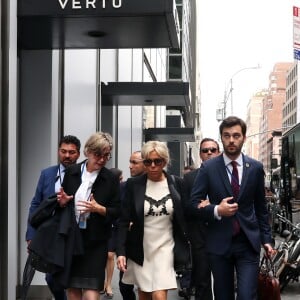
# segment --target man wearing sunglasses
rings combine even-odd
[[[141,175],[144,174],[145,170],[145,166],[141,155],[141,151],[136,151],[131,154],[129,161],[129,168],[131,177],[136,177]],[[134,290],[134,285],[130,284],[126,284],[122,282],[122,277],[123,279],[124,272],[120,271],[119,284],[119,286],[120,292],[124,300],[135,300],[136,296]],[[126,181],[121,182],[121,199],[123,199],[125,193],[126,185]]]
[[[192,281],[190,286],[195,288],[195,300],[212,300],[211,276],[205,251],[206,229],[206,224],[197,217],[187,212],[188,227],[192,248],[193,260]],[[218,143],[214,140],[210,138],[204,138],[200,143],[200,149],[199,154],[202,162],[214,157],[218,156],[220,152]],[[199,169],[197,169],[184,174],[185,202],[188,208],[190,200],[190,196],[194,181]],[[183,297],[185,293],[189,293],[192,291],[180,291]]]

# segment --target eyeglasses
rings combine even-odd
[[[100,159],[107,160],[107,161],[111,159],[112,155],[111,157],[111,153],[102,154],[96,153],[94,153],[94,156],[98,159]]]
[[[144,160],[140,159],[138,160],[129,160],[130,164],[132,164],[136,165],[143,161]]]
[[[155,166],[161,166],[165,160],[161,158],[157,158],[155,159],[147,159],[143,160],[144,165],[148,167],[152,165],[153,162]]]
[[[219,149],[215,148],[202,148],[200,151],[203,153],[208,153],[209,151],[213,153],[217,153],[215,152]]]

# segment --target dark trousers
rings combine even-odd
[[[209,254],[209,260],[214,279],[214,294],[216,300],[235,300],[234,271],[236,271],[237,281],[237,300],[251,300],[256,299],[257,293],[257,287],[259,267],[259,253],[255,252],[244,234],[242,233],[237,237],[233,238],[232,245],[230,251],[227,255],[221,255]]]
[[[124,272],[121,272],[120,270],[119,277],[119,286],[120,292],[124,300],[136,300],[136,296],[134,290],[134,285],[128,284],[123,283],[122,280]]]
[[[192,247],[193,265],[191,280],[191,287],[195,287],[195,300],[213,300],[211,281],[211,271],[209,265],[208,258],[205,247],[206,243],[206,234],[207,229],[206,225],[198,220],[193,220],[188,223],[189,233]]]
[[[64,289],[56,283],[53,279],[52,275],[50,274],[46,274],[45,278],[48,286],[55,299],[56,300],[67,300],[66,294]]]
[[[208,257],[205,248],[201,247],[203,248],[194,248],[192,254],[193,252],[193,262],[194,266],[192,272],[192,284],[195,288],[195,300],[211,300],[213,299],[211,282],[211,271],[209,265]]]

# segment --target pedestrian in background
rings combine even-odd
[[[106,274],[104,284],[104,289],[99,293],[101,294],[105,294],[106,298],[111,299],[113,298],[114,294],[112,288],[112,280],[115,266],[116,244],[116,219],[112,224],[112,229],[111,236],[108,242],[108,254],[106,266]],[[123,181],[123,171],[118,168],[110,168],[110,170],[118,179],[120,183]]]
[[[35,194],[31,202],[29,210],[29,217],[38,208],[42,201],[54,195],[59,191],[62,182],[64,178],[65,170],[69,165],[75,164],[80,155],[80,149],[81,145],[80,140],[76,137],[72,135],[66,135],[60,139],[58,150],[58,156],[59,164],[57,165],[51,166],[41,171],[41,172],[36,189]],[[66,298],[64,288],[55,282],[50,274],[46,274],[45,278],[48,286],[55,299],[56,300],[65,300]],[[35,229],[28,223],[26,234],[26,239],[28,246],[35,234]]]
[[[131,155],[129,159],[129,164],[130,176],[132,177],[136,177],[141,175],[145,173],[145,168],[141,154],[141,151],[134,151]],[[123,300],[135,300],[136,296],[134,290],[134,285],[132,284],[126,284],[122,282],[122,277],[123,279],[124,272],[120,270],[119,282],[119,286],[120,292],[123,298]],[[126,188],[126,180],[124,183],[124,180],[121,184],[121,201],[125,200],[124,199],[125,192]]]
[[[189,209],[191,192],[195,179],[198,173],[199,169],[184,174],[185,203],[187,210],[187,218],[188,232],[192,247],[193,260],[192,279],[190,285],[190,291],[183,290],[181,295],[191,294],[191,289],[195,287],[195,300],[212,300],[211,273],[209,266],[205,248],[206,243],[207,223],[200,219],[198,215],[195,216]],[[210,138],[205,138],[201,140],[199,154],[202,162],[219,155],[220,151],[218,143],[214,140]]]

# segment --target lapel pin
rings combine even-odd
[[[247,168],[250,167],[249,163],[247,163],[245,164]]]

